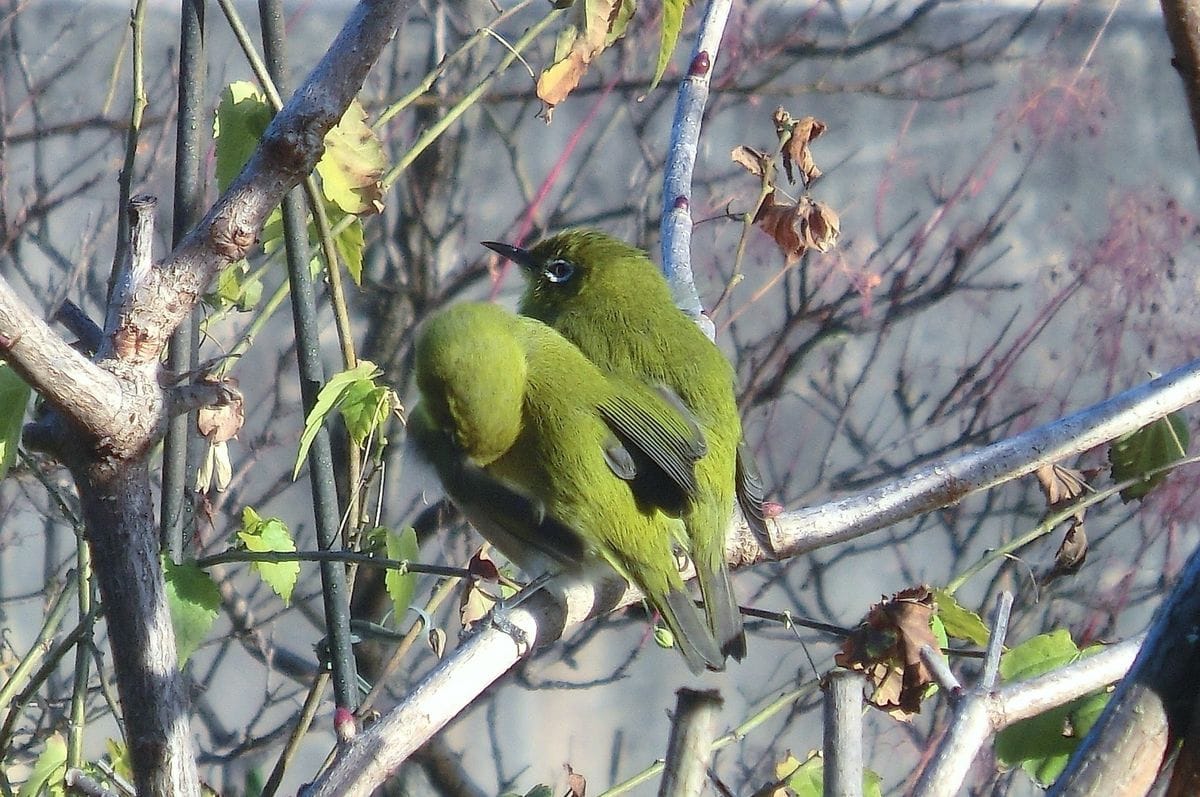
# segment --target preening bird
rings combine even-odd
[[[723,653],[741,660],[747,649],[740,612],[731,585],[724,550],[735,494],[749,523],[763,541],[768,539],[763,510],[763,488],[748,449],[744,444],[735,396],[735,375],[729,361],[690,319],[674,305],[667,281],[646,253],[604,233],[592,230],[572,230],[547,238],[528,250],[492,241],[483,244],[520,265],[528,285],[519,306],[519,313],[542,321],[564,335],[606,374],[638,379],[678,397],[687,412],[697,419],[709,450],[696,464],[697,489],[681,513],[703,596],[709,624]]]
[[[472,524],[502,552],[532,576],[565,572],[591,574],[596,567],[610,568],[640,588],[665,621],[692,671],[724,668],[724,659],[706,623],[688,594],[676,563],[675,546],[685,532],[676,514],[697,488],[695,464],[705,453],[704,437],[689,416],[635,380],[606,376],[571,343],[545,324],[489,304],[463,303],[440,312],[425,324],[416,344],[415,369],[421,400],[409,416],[409,432],[421,452],[434,466],[448,494]]]

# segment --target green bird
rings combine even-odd
[[[422,398],[410,414],[408,429],[422,455],[432,463],[448,494],[472,524],[506,556],[533,577],[570,572],[588,577],[608,568],[639,588],[665,621],[692,671],[724,668],[724,659],[700,612],[690,598],[676,563],[675,544],[684,533],[680,519],[671,515],[697,487],[695,465],[705,452],[702,434],[688,417],[636,381],[607,377],[563,336],[541,322],[486,304],[464,302],[438,313],[424,325],[415,348],[415,376]]]
[[[560,332],[606,373],[640,379],[674,393],[697,420],[709,450],[696,466],[698,487],[682,514],[710,626],[723,653],[741,660],[747,648],[739,607],[732,591],[724,550],[735,497],[760,540],[769,540],[765,525],[762,484],[743,438],[735,396],[735,376],[729,361],[690,319],[674,305],[667,281],[644,252],[597,230],[572,230],[547,238],[528,250],[490,241],[483,244],[520,265],[528,280],[518,312],[542,321]]]

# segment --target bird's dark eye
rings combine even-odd
[[[575,268],[573,264],[566,260],[560,258],[549,261],[544,267],[543,272],[548,280],[553,283],[561,283],[565,282],[571,278],[574,272]]]

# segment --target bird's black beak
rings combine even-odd
[[[533,270],[536,265],[529,250],[516,247],[504,243],[489,241],[485,241],[481,244],[494,251],[525,269]]]

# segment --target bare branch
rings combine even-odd
[[[1200,400],[1200,361],[1194,361],[1167,374],[1082,411],[967,454],[933,464],[897,481],[846,498],[786,514],[779,519],[774,546],[780,558],[794,556],[868,533],[936,508],[953,504],[967,496],[1033,472],[1038,467],[1081,453]],[[748,533],[731,536],[730,551],[739,555],[741,564],[766,560]]]
[[[682,688],[677,691],[677,700],[662,780],[660,784],[659,797],[697,797],[705,791],[715,732],[715,721],[724,702],[717,690],[697,690]]]
[[[687,78],[681,82],[664,177],[664,203],[661,222],[663,268],[671,284],[676,303],[697,321],[710,338],[715,337],[715,327],[703,314],[695,286],[691,268],[690,247],[693,221],[691,214],[692,177],[698,146],[702,116],[707,102],[712,73],[731,5],[730,0],[710,0],[689,66]]]
[[[0,352],[26,382],[57,409],[68,414],[82,427],[96,436],[115,424],[121,397],[121,383],[114,375],[89,362],[84,356],[72,348],[23,302],[5,279],[0,276]]]
[[[1018,722],[1092,693],[1117,680],[1128,670],[1144,638],[1139,636],[1037,678],[1011,684],[994,692],[979,690],[968,695],[958,706],[953,721],[939,742],[936,752],[911,793],[915,797],[953,796],[960,793],[967,773],[983,743],[993,734]],[[1113,762],[1128,770],[1130,760],[1114,755]],[[1113,790],[1101,793],[1123,793],[1112,783]]]

